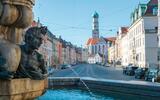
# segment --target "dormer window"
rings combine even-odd
[[[158,11],[158,9],[159,8],[155,7],[153,9],[153,15],[157,15]]]

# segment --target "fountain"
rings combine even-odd
[[[158,91],[160,90],[160,84],[158,84],[140,81],[134,81],[114,80],[104,79],[100,79],[85,77],[80,77],[75,69],[71,68],[70,71],[71,72],[72,72],[77,76],[73,77],[49,77],[48,80],[49,80],[48,83],[49,83],[47,92],[43,95],[37,98],[36,100],[66,100],[64,99],[73,100],[71,99],[80,100],[118,100],[116,99],[125,100],[159,100],[160,94]],[[68,73],[69,69],[65,69],[61,71],[63,72],[67,71]],[[84,99],[83,97],[84,95]]]
[[[90,95],[94,97],[94,95],[89,88],[85,82],[80,78],[80,80],[82,83],[86,88]],[[79,77],[78,73],[71,67],[69,67],[77,77]]]
[[[30,28],[26,31],[25,36],[25,44],[21,45],[24,30],[30,26],[33,20],[33,15],[32,8],[35,3],[35,0],[0,0],[0,100],[25,100],[32,99],[36,97],[41,95],[44,91],[46,82],[45,80],[46,76],[46,72],[44,64],[43,57],[35,50],[39,48],[39,47],[42,42],[42,37],[46,32],[46,28],[44,27],[40,27]]]
[[[0,3],[0,100],[24,100],[33,99],[41,95],[44,91],[47,85],[47,81],[45,81],[46,76],[46,71],[43,58],[35,49],[38,49],[42,41],[41,41],[47,30],[46,27],[38,27],[30,28],[26,31],[25,38],[25,44],[21,45],[22,36],[25,28],[27,28],[31,23],[33,18],[32,7],[35,3],[34,0],[1,0]],[[77,87],[81,87],[80,82],[87,88],[87,94],[89,91],[89,96],[81,90],[77,92],[77,90],[64,90],[62,89],[58,90],[54,90],[56,94],[51,94],[54,92],[49,90],[46,92],[55,96],[49,99],[54,100],[52,99],[59,100],[55,97],[61,97],[62,94],[70,98],[63,98],[66,99],[74,99],[72,96],[74,94],[76,94],[75,98],[77,95],[81,97],[84,96],[86,97],[85,100],[91,99],[91,100],[95,99],[102,100],[113,100],[113,98],[110,98],[110,94],[116,94],[113,92],[123,93],[123,95],[129,93],[131,97],[126,100],[138,99],[131,96],[136,95],[139,99],[139,96],[148,97],[144,100],[159,100],[160,96],[160,85],[158,84],[145,83],[133,82],[127,82],[121,81],[96,79],[78,78],[73,81],[71,77],[71,79],[67,79],[68,84],[74,85]],[[109,91],[105,99],[97,98],[90,89],[95,90],[99,92],[105,92]],[[65,83],[64,78],[55,80],[51,78],[48,82],[59,82],[57,85],[62,84],[64,88]],[[45,100],[47,98],[38,98],[41,100]],[[78,77],[78,74],[72,69],[72,70]],[[121,98],[119,94],[117,99]],[[124,100],[125,100],[127,96],[126,95]],[[79,98],[81,100],[84,98]],[[72,93],[71,95],[68,93]],[[58,99],[62,100],[61,98]]]

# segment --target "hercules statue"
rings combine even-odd
[[[21,42],[22,38],[22,34],[25,28],[29,27],[29,25],[31,25],[33,19],[32,6],[34,5],[35,1],[36,0],[0,0],[0,79],[10,79],[14,77],[15,72],[16,72],[19,65],[19,63],[21,59],[21,49],[19,45]]]

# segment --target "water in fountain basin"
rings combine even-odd
[[[94,95],[89,88],[85,82],[80,78],[80,80],[82,83],[86,88],[90,95],[90,96],[95,97]],[[69,67],[78,78],[79,76],[79,74],[71,67]],[[95,100],[94,98],[93,100]]]
[[[88,91],[77,89],[71,89],[63,88],[63,89],[47,90],[45,94],[45,95],[39,97],[34,100],[117,100],[113,98],[114,97],[103,95],[104,94],[95,93],[96,97],[94,95],[94,97],[89,94]]]

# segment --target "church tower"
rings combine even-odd
[[[99,38],[99,24],[98,20],[99,16],[97,12],[96,11],[93,15],[93,20],[92,33],[92,38]]]

